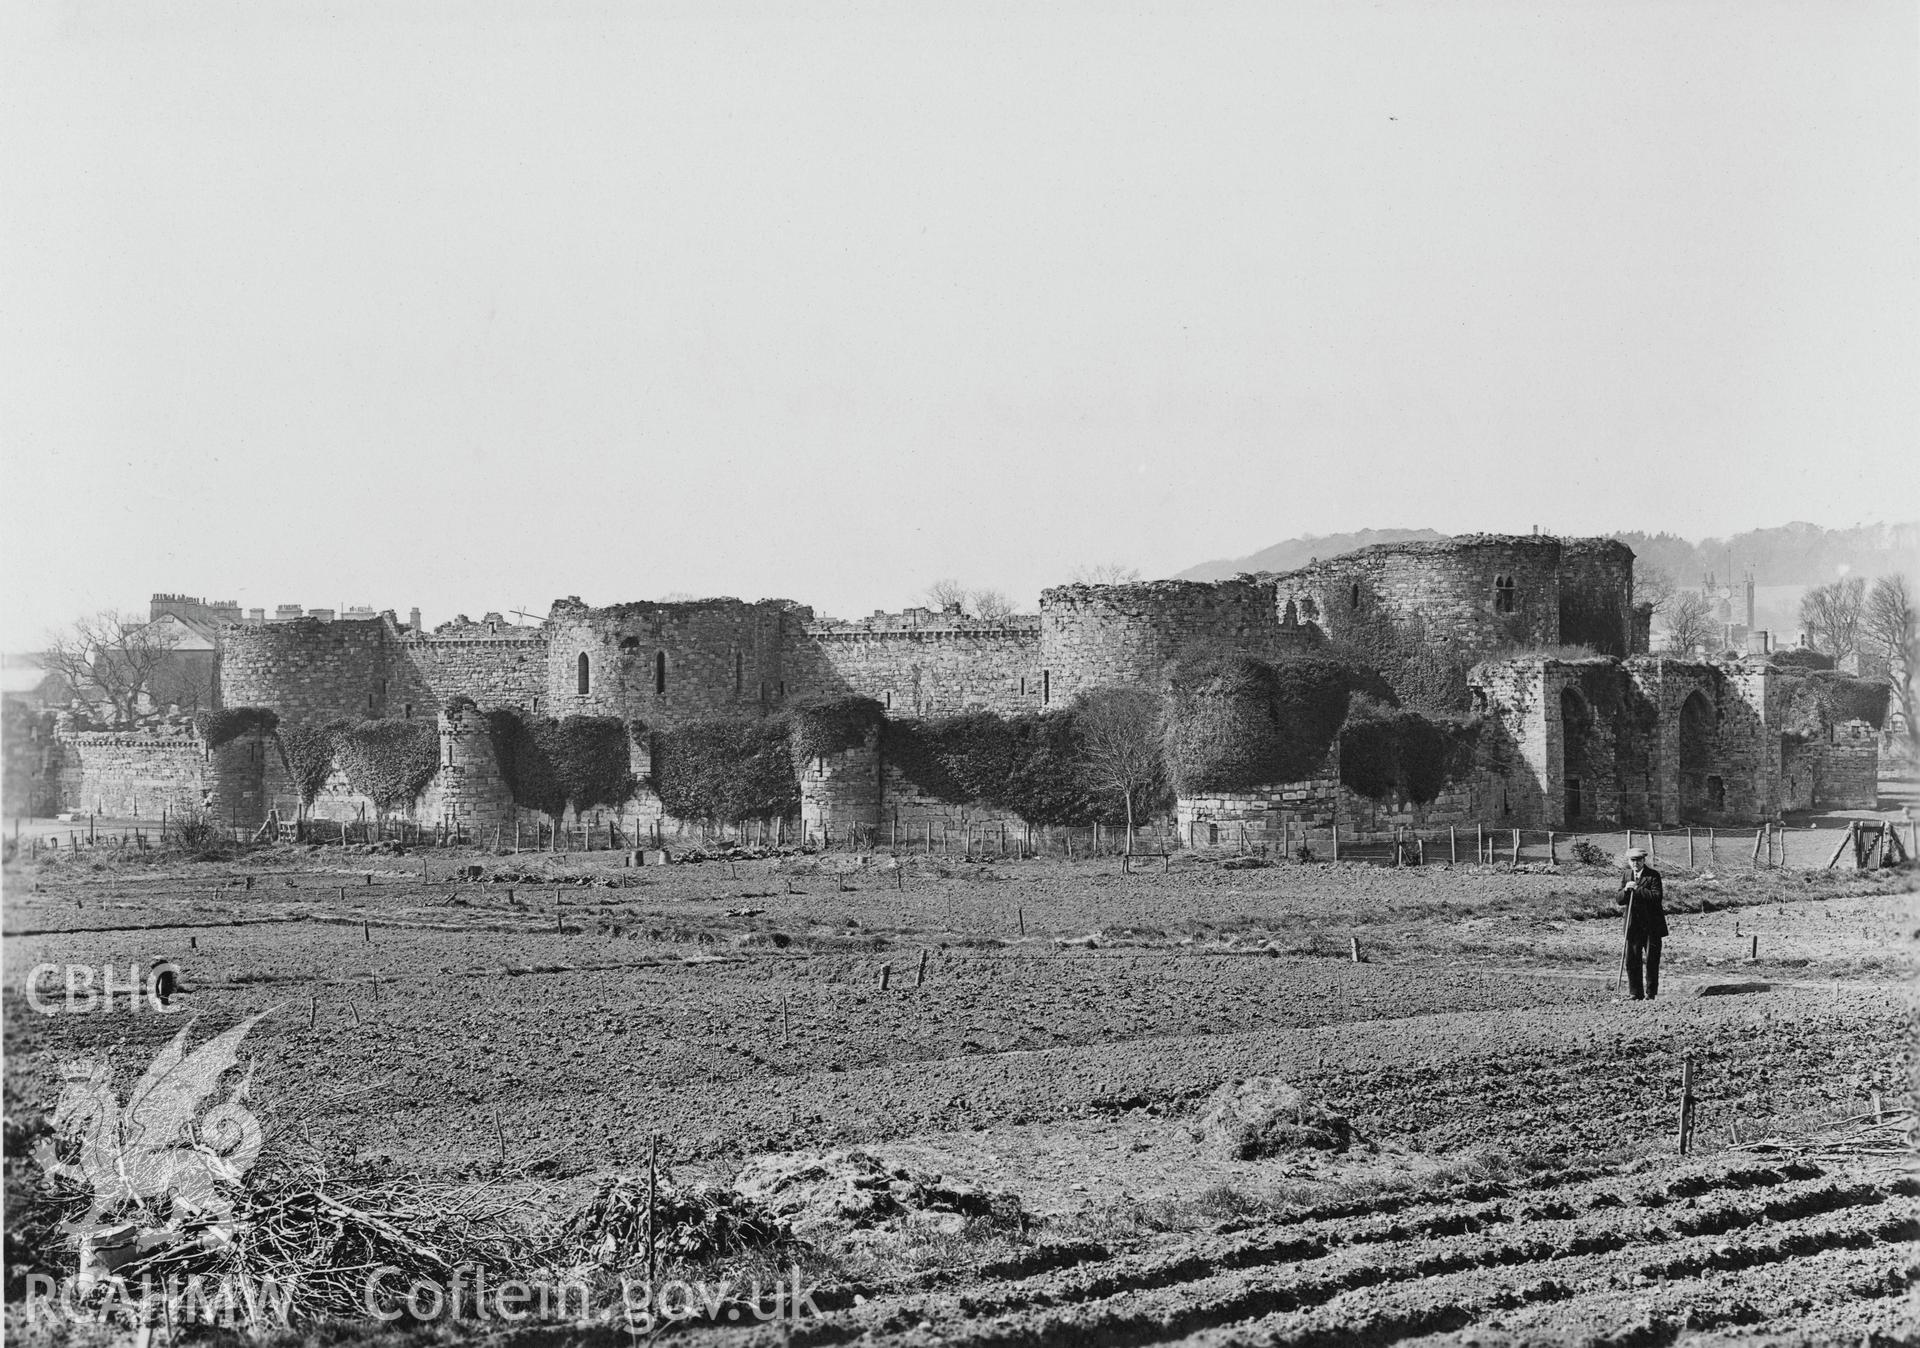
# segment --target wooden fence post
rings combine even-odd
[[[1694,1067],[1692,1056],[1687,1056],[1683,1061],[1682,1089],[1677,1141],[1679,1153],[1684,1156],[1689,1153],[1694,1127],[1694,1103],[1693,1088]]]

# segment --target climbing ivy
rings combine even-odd
[[[836,698],[803,699],[790,704],[783,714],[789,728],[790,747],[795,763],[804,763],[818,757],[829,756],[858,746],[886,720],[884,709],[879,701],[862,695]]]
[[[1346,718],[1353,694],[1361,693],[1392,706],[1393,694],[1377,672],[1337,658],[1310,654],[1272,663],[1234,654],[1184,662],[1173,669],[1164,732],[1164,749],[1169,778],[1178,792],[1231,791],[1307,779],[1320,770]]]
[[[668,814],[681,818],[727,824],[747,819],[788,817],[799,809],[799,791],[789,739],[790,726],[784,718],[717,718],[693,722],[653,736],[651,781]]]
[[[424,720],[389,718],[352,723],[338,722],[332,728],[333,751],[353,790],[370,798],[384,814],[409,807],[437,774],[439,763],[439,741],[436,723]]]
[[[311,807],[335,768],[335,731],[327,726],[282,725],[277,729],[276,738],[282,759],[302,807]]]
[[[273,710],[257,707],[240,707],[196,712],[192,720],[197,732],[210,749],[216,749],[234,740],[251,733],[273,734],[279,724],[279,717]]]

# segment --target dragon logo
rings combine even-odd
[[[59,1228],[82,1244],[113,1229],[123,1209],[171,1197],[170,1230],[148,1234],[169,1237],[185,1222],[217,1222],[232,1216],[233,1202],[229,1192],[259,1155],[263,1139],[260,1123],[246,1107],[252,1071],[234,1085],[225,1099],[200,1115],[201,1102],[216,1091],[224,1074],[238,1066],[238,1049],[251,1027],[271,1011],[257,1014],[187,1053],[190,1022],[161,1050],[121,1106],[105,1064],[83,1059],[66,1066],[66,1085],[51,1118],[57,1138],[76,1144],[76,1162],[62,1162],[54,1142],[43,1139],[33,1155],[48,1176],[85,1184],[93,1193],[89,1211]]]

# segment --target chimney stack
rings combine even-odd
[[[422,626],[421,610],[416,606],[409,609],[408,625],[410,630],[417,634],[421,632]]]

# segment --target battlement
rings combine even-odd
[[[1040,626],[1039,614],[1013,615],[996,618],[971,617],[951,610],[943,611],[926,608],[909,608],[897,614],[876,610],[870,617],[852,620],[821,618],[804,624],[808,636],[829,640],[868,637],[924,637],[981,635],[1000,636],[1022,633],[1037,636]]]

